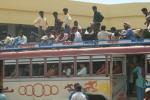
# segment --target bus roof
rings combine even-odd
[[[11,59],[28,58],[45,57],[56,57],[67,56],[71,56],[88,55],[101,55],[105,54],[103,55],[110,54],[143,54],[150,53],[150,46],[129,46],[127,47],[107,47],[103,48],[105,47],[97,48],[88,48],[72,49],[62,49],[52,50],[54,49],[48,50],[39,50],[25,51],[21,51],[5,52],[0,52],[0,59]]]

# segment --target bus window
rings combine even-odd
[[[74,57],[62,57],[62,61],[61,59],[62,65],[62,75],[69,76],[73,75],[74,73],[73,74],[74,70],[73,72],[74,66]]]
[[[19,59],[18,62],[18,71],[19,69],[18,75],[21,76],[29,76],[29,69],[30,63],[30,59]]]
[[[89,56],[79,56],[81,57],[77,57],[77,75],[80,76],[87,76],[85,75],[89,74],[89,64],[90,60]]]
[[[100,74],[105,74],[107,69],[106,68],[106,60],[105,56],[93,56],[92,58],[93,70],[93,74],[99,75]]]
[[[4,68],[5,72],[3,73],[5,73],[5,77],[15,77],[16,75],[16,69],[15,71],[16,67],[16,60],[5,60],[4,64],[5,66],[4,65],[5,70]]]
[[[36,59],[32,59],[32,76],[44,76],[44,58],[34,58]]]
[[[123,70],[122,67],[123,69],[122,65],[123,67],[122,63],[123,65],[122,61],[113,61],[113,74],[119,74],[123,73]]]
[[[58,69],[59,63],[59,58],[47,58],[47,71],[46,76],[48,77],[53,76],[57,76],[59,72],[59,67]]]

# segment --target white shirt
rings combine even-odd
[[[26,44],[27,42],[27,38],[24,34],[21,38],[21,36],[18,36],[18,41],[19,39],[20,44]]]
[[[80,33],[80,31],[79,33],[78,31],[74,33],[75,37],[74,38],[74,42],[81,42],[82,41],[82,37]]]
[[[85,94],[84,94],[81,92],[77,92],[73,94],[71,100],[87,100]]]
[[[88,68],[84,67],[78,71],[77,75],[86,75],[87,73],[87,69]]]
[[[7,45],[12,45],[14,41],[14,38],[13,38],[9,36],[7,36],[4,40],[4,44]]]
[[[2,93],[0,93],[0,100],[6,100],[6,95]]]
[[[106,31],[100,31],[97,35],[98,40],[109,40],[109,36],[111,36],[111,33],[110,33]]]
[[[56,38],[54,36],[54,35],[51,34],[50,36],[46,35],[42,36],[41,40],[48,40]]]
[[[43,30],[46,30],[48,26],[47,18],[46,17],[42,18],[43,17],[38,17],[34,22],[34,26],[39,28],[41,26]]]
[[[72,21],[72,19],[69,13],[68,12],[65,16],[64,20],[64,24],[70,26]]]
[[[89,33],[87,30],[86,30],[84,34],[94,35],[93,34],[95,33],[93,31]]]

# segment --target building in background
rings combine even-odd
[[[131,24],[133,28],[145,28],[146,26],[144,25],[145,19],[141,12],[141,8],[145,7],[149,9],[150,9],[149,4],[150,6],[150,3],[139,3],[119,4],[108,5],[102,4],[96,4],[89,3],[77,2],[69,0],[38,0],[38,3],[37,0],[0,0],[0,32],[3,30],[8,30],[9,33],[17,33],[18,30],[23,27],[27,33],[31,31],[36,29],[32,26],[34,19],[38,16],[37,13],[39,11],[44,11],[47,18],[50,26],[54,25],[54,19],[52,13],[55,11],[57,11],[59,15],[61,20],[63,20],[63,14],[62,10],[65,6],[66,7],[68,8],[72,17],[73,21],[77,19],[81,26],[81,27],[85,28],[90,25],[91,21],[92,23],[92,19],[93,13],[91,7],[95,4],[101,12],[104,16],[105,18],[102,24],[106,25],[108,29],[113,26],[117,28],[118,29],[123,29],[122,23],[126,21],[131,23],[129,24]]]

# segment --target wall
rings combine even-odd
[[[38,0],[38,3],[37,0],[0,0],[0,23],[4,23],[21,24],[27,24],[32,25],[34,20],[38,16],[37,12],[41,10],[45,11],[46,12],[46,16],[50,25],[53,25],[54,21],[52,14],[53,11],[58,11],[60,19],[63,20],[63,16],[62,9],[65,7],[69,8],[69,11],[72,16],[74,20],[78,20],[83,28],[89,26],[92,21],[93,12],[92,11],[91,7],[94,5],[98,6],[98,10],[102,12],[102,13],[105,17],[105,19],[103,23],[104,24],[109,28],[106,29],[108,29],[113,26],[118,27],[116,28],[121,29],[123,28],[122,24],[124,21],[128,21],[132,26],[134,28],[143,28],[146,26],[142,23],[144,23],[144,17],[140,10],[142,9],[140,8],[146,7],[150,9],[149,3],[143,3],[123,4],[107,5],[99,4],[85,3],[70,1],[72,0]]]

